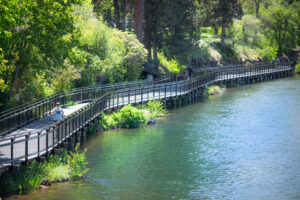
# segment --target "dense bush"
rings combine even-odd
[[[147,108],[150,113],[150,118],[155,118],[160,116],[164,116],[167,112],[167,111],[163,106],[163,102],[160,100],[152,100],[147,103]]]
[[[103,127],[105,131],[106,130],[110,129],[110,128],[115,126],[119,127],[120,125],[120,114],[119,112],[115,112],[110,115],[107,115],[102,113],[102,119],[99,123],[99,125]]]
[[[70,173],[72,178],[77,178],[82,177],[87,173],[88,169],[86,166],[88,164],[86,160],[85,154],[87,150],[86,148],[82,153],[80,150],[80,145],[78,144],[75,149],[75,152],[71,152],[69,153],[67,162],[69,167],[70,167]]]
[[[144,113],[136,108],[131,106],[132,105],[126,105],[128,106],[124,106],[120,111],[120,120],[122,127],[127,128],[136,128],[140,126],[142,124],[146,124],[147,122],[147,118]]]

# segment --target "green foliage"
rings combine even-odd
[[[167,112],[165,108],[164,110],[163,103],[161,100],[152,100],[147,103],[147,108],[150,113],[151,118],[155,118],[157,117],[164,116]]]
[[[295,67],[295,72],[300,73],[300,63],[298,63]]]
[[[5,194],[12,193],[18,191],[22,191],[34,188],[39,188],[42,180],[45,175],[45,166],[42,164],[35,161],[31,161],[27,167],[21,167],[19,171],[17,172],[8,172],[3,174],[0,178],[0,183],[1,185],[0,190],[0,194]]]
[[[75,148],[75,152],[70,152],[70,154],[68,156],[68,164],[70,168],[70,173],[72,177],[73,178],[77,178],[82,177],[87,174],[88,168],[86,168],[87,163],[85,155],[87,149],[84,149],[82,153],[80,150],[80,146],[78,143]]]
[[[296,47],[300,39],[299,35],[300,15],[300,2],[298,1],[290,5],[285,5],[280,2],[276,2],[268,9],[264,10],[262,19],[264,23],[265,28],[264,32],[272,44],[274,44],[277,49],[277,56],[282,56],[286,52],[291,49]]]
[[[174,58],[174,57],[182,63],[186,63],[187,59],[186,59],[190,52],[192,44],[192,38],[196,29],[195,23],[192,23],[194,16],[194,0],[175,0],[169,1],[150,0],[145,2],[145,44],[148,50],[154,49],[154,52],[157,52],[158,48],[166,57],[170,58]],[[155,55],[153,55],[153,59],[156,59]]]
[[[46,175],[45,180],[49,181],[50,182],[55,182],[59,181],[68,180],[70,176],[69,173],[70,170],[68,165],[59,165],[57,166],[46,168],[47,172],[47,177]]]
[[[73,87],[73,81],[80,78],[80,75],[79,70],[71,66],[66,70],[67,69],[60,69],[55,72],[54,73],[52,83],[53,91],[56,93],[63,92]]]
[[[132,105],[126,105],[128,106],[124,106],[120,111],[120,119],[122,127],[127,128],[136,128],[140,126],[141,124],[145,124],[147,123],[147,119],[144,113],[136,108],[131,106]]]
[[[178,74],[183,71],[186,67],[186,66],[180,64],[178,60],[174,59],[172,59],[168,60],[163,54],[164,53],[158,53],[158,59],[160,63],[161,64],[167,68],[171,73]]]
[[[3,104],[6,108],[42,97],[55,92],[61,92],[74,87],[83,86],[91,86],[106,82],[108,83],[135,80],[139,79],[147,56],[147,51],[134,34],[129,34],[107,26],[101,21],[95,17],[91,0],[73,0],[57,1],[51,0],[44,2],[27,0],[23,1],[19,0],[14,0],[10,1],[4,1],[0,5],[0,28],[0,106]],[[14,94],[19,94],[22,101],[17,102],[12,98]]]
[[[78,17],[77,26],[81,33],[79,48],[76,50],[72,61],[79,63],[85,68],[81,73],[81,78],[78,82],[80,86],[90,85],[94,85],[98,82],[109,82],[107,83],[119,82],[127,80],[135,80],[139,78],[141,73],[143,70],[143,65],[146,61],[147,51],[144,47],[138,40],[135,35],[120,31],[109,27],[97,19],[92,15],[87,15],[84,13],[93,13],[93,9],[87,1],[83,6],[77,6],[74,13]],[[82,9],[86,10],[83,13]]]
[[[221,88],[219,87],[221,86],[209,86],[206,91],[207,94],[210,95],[216,95],[223,94],[223,92]]]
[[[34,160],[30,162],[27,166],[21,166],[18,172],[6,172],[0,176],[0,185],[1,183],[0,191],[0,195],[23,191],[40,187],[42,180],[44,180],[50,183],[60,181],[66,180],[70,178],[76,178],[84,176],[88,170],[85,165],[88,163],[85,160],[85,155],[86,149],[82,152],[79,151],[79,145],[77,145],[74,153],[70,152],[69,154],[65,149],[61,149],[59,155],[50,155],[50,156],[45,163],[40,163]]]
[[[107,114],[102,113],[102,119],[99,123],[101,124],[98,124],[104,128],[104,130],[108,130],[113,126],[117,126],[117,128],[120,124],[120,120],[121,120],[120,114],[119,112],[115,112],[110,115],[105,115]]]
[[[31,82],[36,82],[36,77],[43,75],[42,79],[49,76],[52,70],[63,67],[66,58],[68,58],[69,50],[76,44],[75,39],[75,28],[72,13],[73,5],[81,3],[81,0],[75,0],[55,1],[53,0],[45,1],[17,0],[5,1],[0,2],[0,55],[1,65],[0,80],[1,88],[0,95],[7,98],[0,100],[5,104],[11,103],[11,98],[14,93],[18,93],[22,90],[29,96],[39,97],[40,93],[36,85],[43,86],[43,84],[36,84]],[[34,91],[28,95],[27,91]]]

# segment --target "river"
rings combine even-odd
[[[300,75],[289,78],[243,86],[229,89],[223,96],[210,98],[195,104],[186,106],[180,109],[171,110],[167,117],[159,120],[158,125],[137,129],[109,131],[104,133],[96,134],[89,136],[87,156],[89,171],[87,180],[83,181],[55,184],[44,190],[33,190],[24,195],[15,195],[11,199],[73,200],[116,199],[129,200],[206,199],[269,200],[300,199]]]

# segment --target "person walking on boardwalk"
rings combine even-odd
[[[60,103],[58,102],[57,101],[56,106],[52,111],[53,112],[50,112],[54,114],[54,118],[53,118],[55,122],[63,118],[64,113],[62,108],[60,107]]]

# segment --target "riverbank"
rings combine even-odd
[[[33,190],[23,195],[15,195],[7,200],[55,200],[93,200],[98,199],[105,200],[118,199],[122,200],[159,199],[239,199],[243,200],[252,199],[299,199],[300,165],[300,150],[299,119],[300,107],[299,102],[300,86],[300,75],[292,77],[265,82],[261,84],[251,84],[231,88],[223,95],[176,109],[170,109],[169,114],[154,126],[135,129],[119,129],[91,135],[87,142],[88,150],[86,154],[89,170],[88,174],[89,180],[82,182],[68,182],[61,184],[54,184],[46,190]]]
[[[75,148],[75,152],[69,151],[69,152],[64,149],[61,149],[58,155],[50,155],[44,163],[41,163],[35,160],[32,161],[25,166],[21,166],[10,171],[3,173],[0,177],[0,197],[6,197],[17,193],[21,193],[33,189],[44,189],[54,183],[62,182],[76,179],[84,177],[88,170],[86,167],[87,163],[85,157],[86,148],[84,151],[80,151],[79,143]],[[155,124],[158,117],[166,116],[167,110],[163,108],[163,103],[159,100],[154,100],[149,102],[144,106],[140,105],[135,107],[128,105],[117,111],[107,114],[102,114],[102,119],[94,127],[89,130],[89,132],[96,132],[97,127],[101,127],[102,130],[106,130],[120,128],[137,128],[143,125],[150,124]]]
[[[44,163],[41,163],[35,160],[32,161],[25,166],[21,166],[10,171],[3,173],[0,177],[0,196],[3,197],[18,193],[22,193],[28,190],[35,189],[45,189],[50,185],[54,183],[67,181],[71,180],[75,180],[81,178],[85,176],[88,170],[86,167],[87,164],[85,154],[87,149],[80,151],[79,143],[76,147],[74,152],[61,149],[58,155],[50,155]]]

